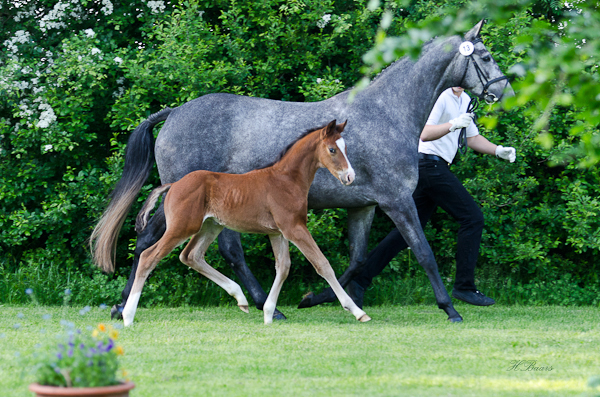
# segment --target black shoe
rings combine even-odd
[[[480,306],[489,306],[495,304],[495,302],[493,299],[486,296],[479,291],[464,291],[453,289],[452,294],[453,297],[460,300],[473,305]]]
[[[353,280],[351,280],[347,286],[346,290],[348,294],[357,306],[362,309],[363,307],[363,301],[365,289],[360,284]]]

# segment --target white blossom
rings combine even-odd
[[[318,21],[317,22],[317,26],[322,29],[328,24],[331,19],[331,14],[324,14],[322,18]]]
[[[165,6],[164,1],[160,0],[156,1],[149,1],[148,0],[147,5],[151,10],[153,14],[163,13],[166,7]]]
[[[109,0],[102,0],[102,4],[103,6],[101,9],[102,12],[107,16],[112,14],[113,12],[113,5],[111,1]]]
[[[47,144],[44,146],[44,150],[46,151],[50,151],[49,150],[53,149],[53,145],[51,144]]]
[[[117,64],[121,64],[123,61],[123,59],[119,57],[115,57],[114,60]]]
[[[53,110],[49,104],[43,103],[39,105],[38,109],[43,110],[37,123],[37,128],[46,128],[50,126],[53,122],[57,120],[57,118]]]
[[[85,33],[87,37],[91,38],[95,37],[95,32],[91,29],[87,29],[83,32]]]
[[[91,50],[91,54],[94,55],[101,53],[101,50],[97,48],[94,48]]]

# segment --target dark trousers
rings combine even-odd
[[[456,276],[454,288],[458,290],[476,290],[474,282],[474,275],[484,223],[483,214],[475,201],[455,175],[450,170],[446,162],[426,159],[420,159],[419,164],[419,179],[417,187],[413,195],[421,224],[424,228],[438,206],[452,216],[460,225],[457,238],[456,269]],[[398,253],[409,246],[396,227],[368,255],[363,273],[353,279],[364,287],[368,287],[372,281]]]

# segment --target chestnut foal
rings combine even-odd
[[[248,313],[248,303],[239,285],[210,266],[204,259],[205,251],[225,226],[238,232],[268,234],[275,256],[276,277],[263,308],[265,325],[272,322],[278,296],[290,269],[289,241],[293,242],[311,263],[319,275],[325,278],[334,291],[344,309],[348,310],[361,322],[369,321],[370,317],[354,303],[338,282],[331,266],[316,244],[307,228],[307,200],[309,189],[318,168],[325,167],[345,185],[352,184],[355,175],[347,157],[344,139],[340,135],[347,123],[336,125],[335,119],[325,127],[312,131],[294,143],[283,155],[280,160],[271,166],[243,174],[230,174],[205,171],[196,171],[188,174],[177,182],[160,186],[152,191],[136,220],[136,230],[140,233],[147,225],[149,214],[162,194],[168,191],[164,200],[166,231],[161,239],[142,253],[132,289],[123,312],[124,326],[132,324],[145,280],[161,259],[166,256],[176,247],[192,237],[180,256],[182,262],[218,284],[236,299],[241,310]]]

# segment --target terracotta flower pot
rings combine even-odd
[[[80,388],[72,388],[52,386],[40,385],[36,383],[30,385],[28,389],[35,393],[37,397],[83,396],[104,397],[125,397],[129,396],[129,390],[133,389],[136,385],[132,382],[126,382],[118,385],[98,387]]]

